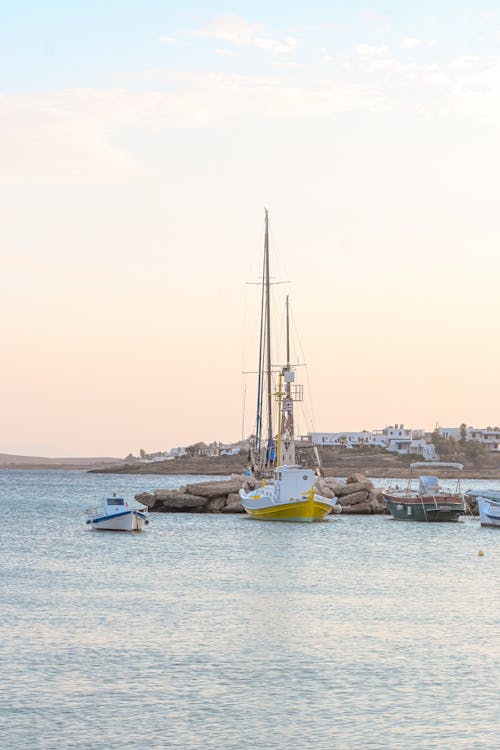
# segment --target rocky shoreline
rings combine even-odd
[[[255,488],[255,482],[242,475],[233,475],[230,480],[199,482],[187,484],[175,490],[158,489],[150,493],[146,492],[135,494],[136,501],[148,507],[151,512],[168,513],[245,513],[238,494],[241,488]],[[331,499],[335,497],[344,514],[381,514],[386,512],[385,502],[382,494],[376,490],[372,482],[363,475],[356,472],[345,481],[330,477],[319,479],[316,486],[320,494]]]
[[[185,457],[168,461],[149,463],[124,463],[93,468],[91,473],[116,474],[144,474],[172,476],[230,476],[243,473],[247,460],[241,456],[201,457]],[[392,478],[403,479],[408,477],[410,461],[404,457],[381,455],[364,455],[352,456],[344,454],[332,456],[326,453],[322,457],[323,472],[328,477],[348,477],[357,473],[374,478]],[[500,466],[488,464],[466,465],[460,475],[461,479],[493,479],[500,480]],[[456,473],[450,473],[450,470],[433,468],[432,473],[443,479],[447,478],[451,479],[456,478]]]

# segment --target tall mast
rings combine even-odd
[[[265,259],[265,252],[264,254],[262,272],[261,299],[260,333],[259,340],[258,382],[257,393],[257,409],[256,432],[256,442],[255,446],[256,454],[256,458],[259,464],[261,460],[262,444],[262,413],[263,397],[264,367],[264,349],[265,337],[264,333],[265,313],[265,274],[266,270]]]
[[[265,208],[265,243],[264,250],[266,302],[266,367],[267,379],[267,415],[268,449],[273,439],[272,418],[272,380],[271,347],[270,296],[269,248],[269,227],[268,212]]]

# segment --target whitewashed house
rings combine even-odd
[[[314,444],[320,447],[334,446],[350,449],[366,446],[380,447],[392,452],[403,454],[414,453],[420,454],[423,458],[432,460],[437,457],[434,446],[426,441],[424,431],[419,429],[415,430],[405,428],[403,424],[396,424],[392,426],[386,426],[385,428],[371,431],[364,430],[359,432],[311,433],[307,434]]]

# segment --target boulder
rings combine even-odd
[[[196,483],[187,485],[187,493],[192,495],[201,496],[209,499],[238,492],[241,487],[241,480],[212,481]]]
[[[157,499],[153,494],[146,492],[142,492],[144,493],[139,493],[134,496],[136,501],[147,507],[148,509],[152,509],[155,505]]]
[[[155,498],[159,501],[167,500],[171,497],[184,493],[185,490],[182,488],[178,489],[173,489],[169,490],[163,489],[156,489],[153,494]]]
[[[225,495],[210,499],[205,507],[206,512],[220,512],[224,507],[226,503],[227,498]]]
[[[316,483],[316,488],[320,495],[327,498],[332,499],[335,495],[334,491],[330,488],[324,479],[319,479]]]
[[[373,483],[369,480],[361,482],[351,483],[342,487],[340,487],[335,490],[335,494],[339,497],[343,498],[348,495],[362,491],[368,492],[374,488]]]
[[[162,504],[166,511],[179,512],[200,512],[204,510],[208,500],[206,497],[185,493],[174,492],[162,500]]]
[[[368,502],[369,492],[365,490],[364,491],[360,491],[347,495],[342,498],[342,503],[343,508],[351,507],[360,503]]]
[[[355,505],[349,506],[343,506],[343,514],[369,514],[371,511],[370,503],[366,502],[359,503]]]
[[[221,513],[245,513],[243,506],[242,506],[240,497],[238,493],[232,493],[227,497],[226,504],[222,509]]]
[[[364,474],[360,473],[355,473],[353,474],[347,478],[346,483],[349,484],[363,482],[367,481],[367,477]]]
[[[345,487],[346,483],[344,480],[338,479],[331,477],[327,477],[322,480],[336,495],[337,493],[337,489]]]
[[[375,513],[383,513],[385,509],[386,505],[385,501],[382,494],[375,490],[371,490],[368,496],[368,502],[373,508]]]

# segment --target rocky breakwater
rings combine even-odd
[[[136,494],[135,499],[140,503],[148,507],[150,511],[164,513],[244,513],[239,494],[240,488],[253,489],[256,483],[244,476],[232,475],[230,480],[200,482],[189,484],[173,490],[157,489],[151,493],[147,492]],[[325,497],[332,498],[337,497],[337,504],[334,508],[334,512],[340,512],[340,505],[344,514],[376,514],[385,512],[385,504],[382,494],[375,489],[373,483],[361,474],[354,474],[346,480],[341,480],[330,477],[319,479],[316,484],[318,492]]]
[[[244,477],[234,476],[229,480],[200,482],[189,484],[173,490],[157,489],[151,493],[145,492],[134,495],[136,500],[146,506],[151,512],[173,513],[177,512],[184,513],[243,513],[244,511],[239,495],[239,490],[244,484]]]
[[[340,480],[332,477],[328,477],[318,480],[317,484],[320,494],[330,498],[336,497],[338,502],[342,507],[342,514],[381,514],[385,512],[386,506],[382,493],[378,492],[371,481],[363,474],[356,473],[348,477],[347,480]]]

